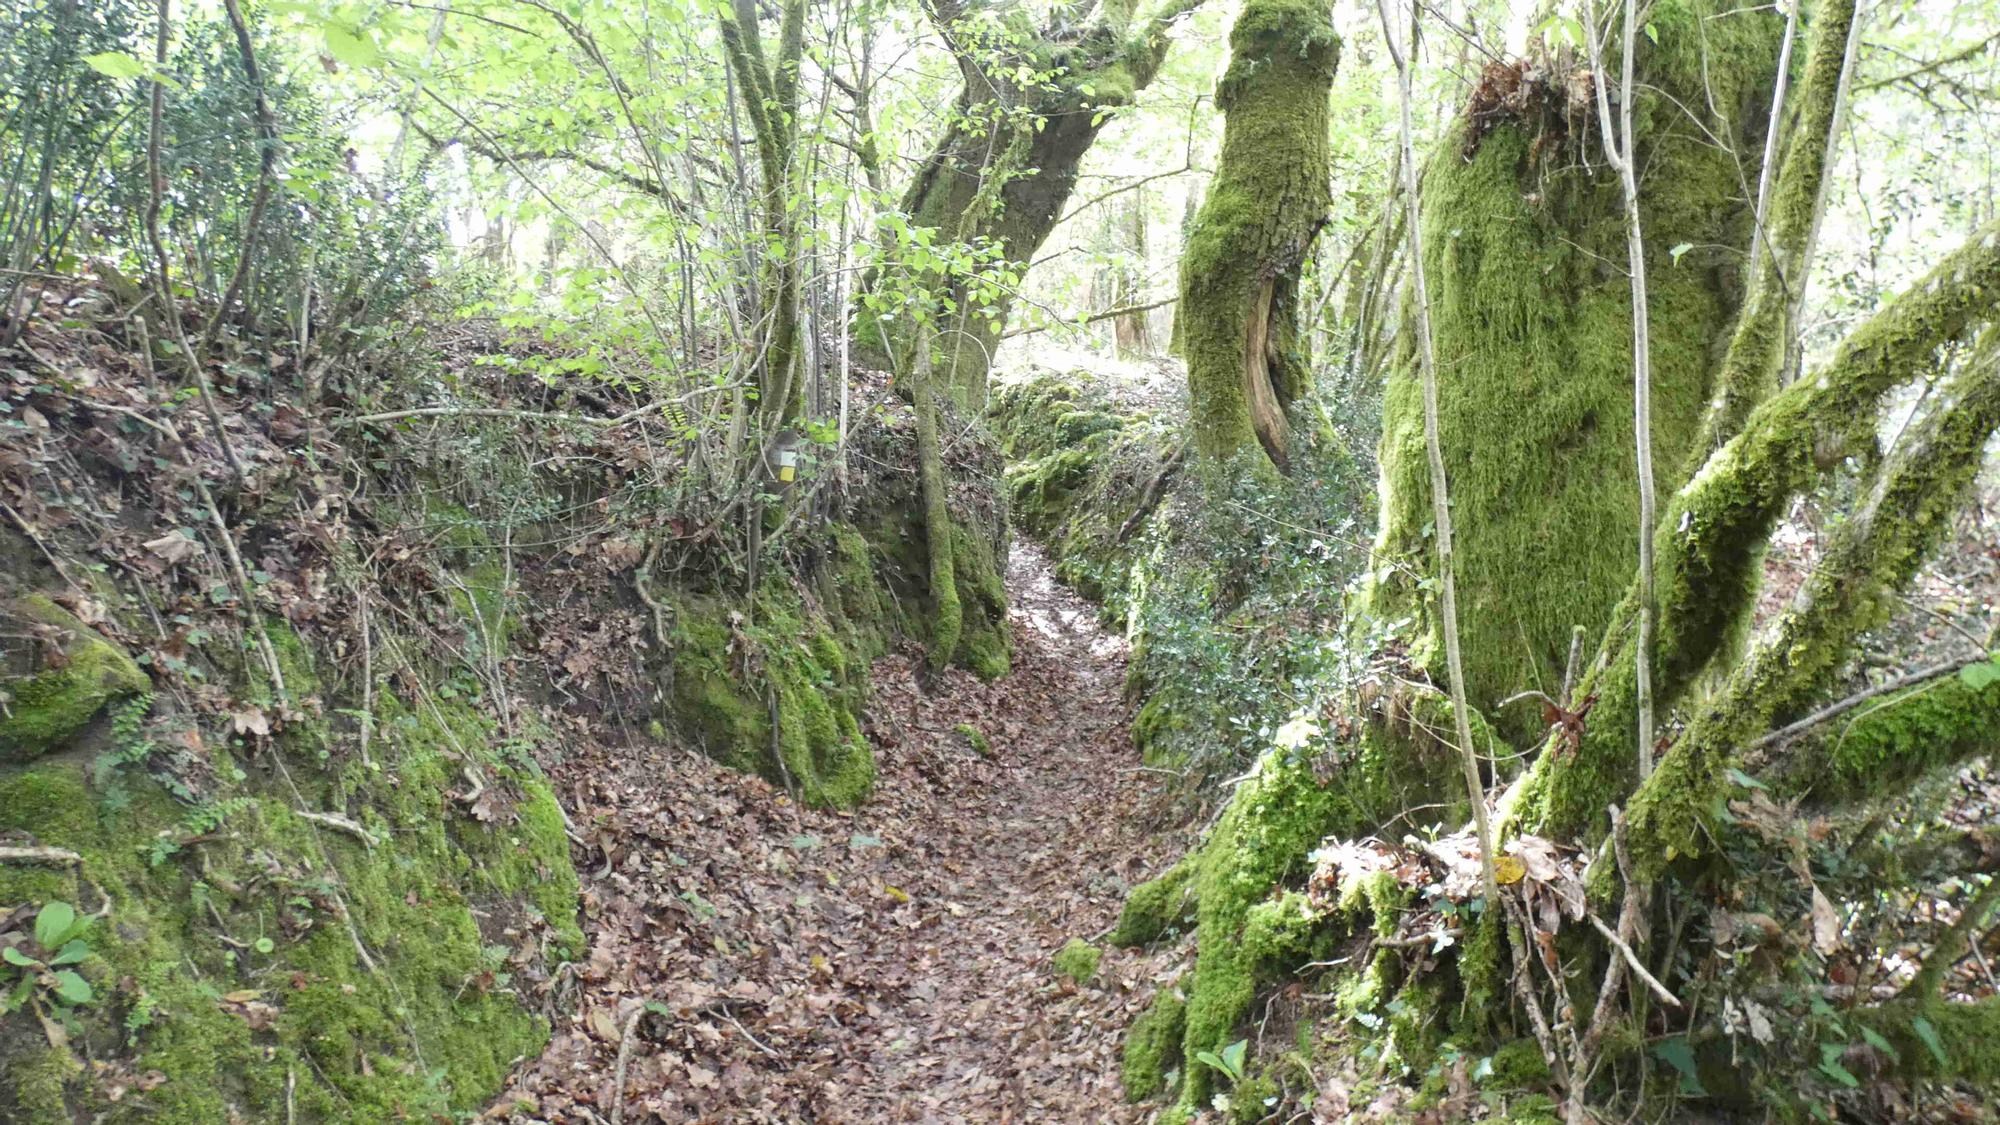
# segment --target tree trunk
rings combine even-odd
[[[1249,0],[1231,32],[1231,64],[1216,89],[1216,104],[1227,114],[1221,158],[1182,258],[1178,332],[1188,368],[1194,443],[1199,457],[1219,466],[1255,445],[1281,470],[1287,463],[1290,430],[1285,411],[1304,390],[1308,368],[1295,351],[1299,270],[1330,206],[1328,182],[1328,97],[1340,50],[1327,7],[1312,0]]]
[[[1152,81],[1165,57],[1171,24],[1201,0],[1166,0],[1154,14],[1132,26],[1129,6],[1106,5],[1084,29],[1069,28],[1061,11],[1046,29],[1015,28],[1020,46],[1000,61],[959,43],[953,28],[964,9],[940,4],[936,17],[959,59],[964,82],[953,119],[905,191],[901,208],[914,227],[934,229],[946,241],[994,245],[1005,261],[1024,268],[1056,225],[1073,191],[1082,161],[1112,111],[1127,106]],[[1002,295],[994,305],[980,307],[964,277],[935,280],[934,306],[950,310],[941,320],[934,353],[941,385],[960,409],[974,411],[984,408],[987,376],[1011,302]],[[912,341],[908,324],[863,325],[864,338],[898,371],[909,371]],[[1011,78],[1014,66],[1026,66],[1044,80],[1021,85]]]
[[[1124,255],[1117,269],[1111,308],[1133,308],[1144,303],[1144,282],[1147,248],[1147,227],[1144,190],[1140,188],[1131,192],[1125,205],[1119,209],[1122,228],[1119,248]],[[1113,338],[1115,354],[1122,359],[1137,359],[1151,354],[1152,348],[1146,312],[1132,312],[1113,318]]]
[[[1623,197],[1616,177],[1597,164],[1591,78],[1561,56],[1488,67],[1423,184],[1426,252],[1440,380],[1440,425],[1462,548],[1458,560],[1468,684],[1475,708],[1526,689],[1558,691],[1574,627],[1599,635],[1635,571],[1639,488],[1633,454],[1632,324]],[[1731,152],[1755,152],[1768,111],[1781,19],[1715,0],[1656,10],[1657,40],[1638,44],[1637,166],[1645,171],[1641,212],[1647,240],[1656,487],[1666,496],[1678,485],[1714,386],[1714,369],[1741,300],[1737,249],[1748,241],[1753,208]],[[1385,392],[1382,555],[1429,575],[1431,503],[1418,382],[1407,346]],[[1390,577],[1377,592],[1375,611],[1383,618],[1418,617],[1418,663],[1429,665],[1438,652],[1434,606],[1415,581]],[[1524,708],[1505,729],[1524,734],[1535,728]]]

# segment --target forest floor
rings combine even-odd
[[[1099,629],[1093,608],[1054,582],[1045,556],[1024,543],[1010,557],[1009,580],[1016,653],[1013,673],[991,684],[955,670],[927,683],[912,653],[891,654],[874,667],[870,734],[881,765],[876,797],[850,814],[801,809],[765,781],[720,769],[690,749],[673,745],[585,746],[551,770],[583,842],[576,849],[592,951],[576,974],[557,980],[550,1011],[559,1013],[550,1048],[524,1066],[489,1118],[560,1122],[1104,1122],[1136,1119],[1119,1092],[1119,1035],[1172,955],[1106,950],[1095,978],[1079,986],[1055,970],[1051,958],[1071,937],[1100,938],[1113,924],[1125,891],[1174,853],[1144,832],[1153,791],[1128,735],[1123,641]],[[976,728],[991,744],[984,754],[960,724]]]

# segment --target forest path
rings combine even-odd
[[[761,780],[722,770],[687,750],[656,744],[584,748],[552,771],[585,841],[577,849],[592,949],[580,973],[556,984],[569,1002],[548,1051],[524,1067],[493,1116],[552,1122],[610,1122],[622,1088],[625,1122],[1098,1122],[1135,1120],[1118,1087],[1119,1038],[1131,1011],[1150,997],[1150,969],[1125,952],[1107,950],[1095,980],[1079,988],[1054,970],[1050,958],[1070,937],[1098,938],[1113,924],[1126,888],[1159,866],[1141,826],[1150,790],[1128,735],[1123,641],[1099,629],[1093,608],[1053,580],[1049,563],[1034,545],[1017,544],[1008,560],[1015,670],[992,684],[955,670],[924,684],[913,653],[890,654],[874,667],[869,730],[882,770],[874,800],[850,814],[798,809]],[[970,723],[991,742],[983,757],[959,726]]]

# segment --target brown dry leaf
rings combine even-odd
[[[600,1007],[592,1009],[587,1018],[587,1022],[592,1032],[600,1041],[615,1045],[622,1039],[621,1032],[609,1010]]]
[[[259,737],[268,736],[272,729],[269,716],[260,707],[249,705],[230,713],[231,726],[234,733],[255,735]]]
[[[1831,955],[1840,948],[1841,921],[1838,913],[1828,898],[1815,886],[1812,893],[1811,923],[1813,948],[1823,956]]]
[[[201,553],[201,544],[181,530],[177,529],[142,544],[145,548],[169,564],[179,564]]]

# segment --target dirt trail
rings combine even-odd
[[[1118,1037],[1129,1013],[1149,995],[1150,966],[1108,950],[1094,982],[1079,989],[1053,971],[1049,958],[1071,936],[1099,937],[1113,922],[1125,888],[1158,865],[1137,825],[1148,793],[1126,726],[1123,643],[1098,629],[1091,608],[1051,580],[1048,562],[1032,545],[1018,545],[1008,566],[1017,657],[1013,674],[991,685],[954,671],[922,688],[911,654],[890,655],[875,666],[870,732],[882,767],[876,798],[850,815],[800,810],[762,781],[720,770],[687,749],[651,744],[613,749],[588,746],[553,771],[585,842],[577,848],[593,951],[580,973],[554,983],[565,1009],[548,1052],[523,1066],[510,1098],[493,1115],[556,1122],[612,1121],[624,1045],[624,1122],[1086,1122],[1134,1120],[1118,1091]],[[958,726],[973,725],[991,742],[984,757]]]

